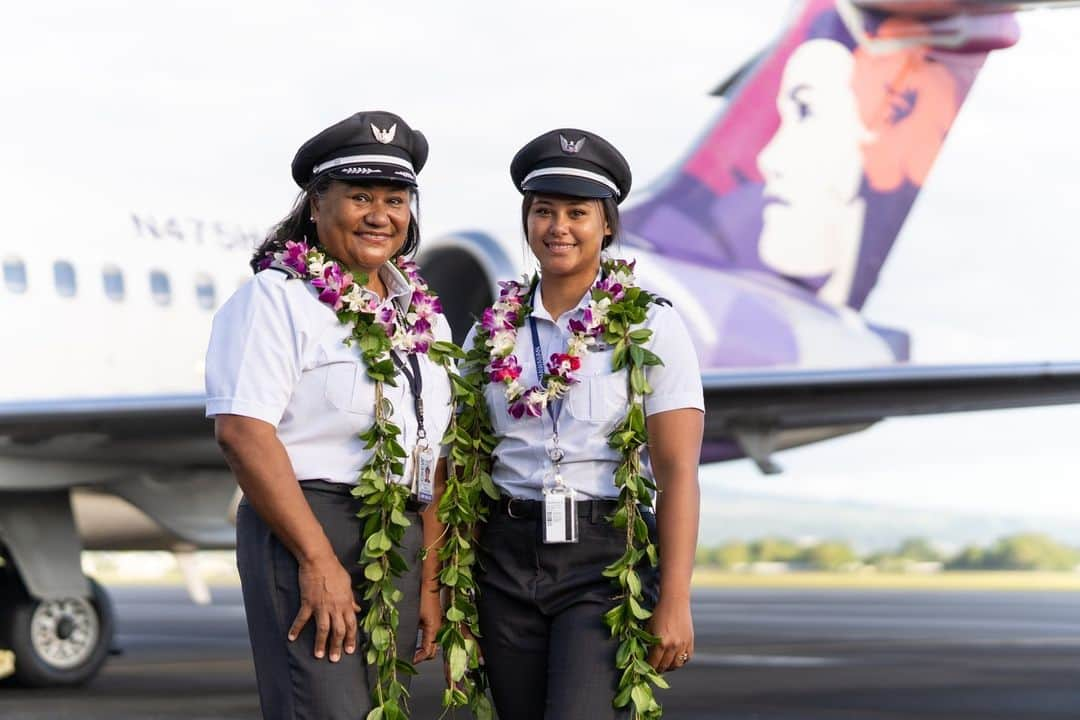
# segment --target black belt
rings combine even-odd
[[[496,512],[507,516],[513,519],[533,519],[542,515],[543,501],[514,498],[507,496],[501,496],[496,505]],[[599,499],[595,500],[580,500],[576,502],[578,518],[590,518],[594,521],[614,514],[620,505],[620,501],[613,499]]]
[[[308,491],[323,492],[327,492],[339,495],[347,495],[351,496],[354,485],[314,479],[315,480],[300,480],[301,488]],[[421,513],[427,508],[427,504],[421,502],[414,497],[410,496],[406,501],[405,508],[406,512],[414,512]]]

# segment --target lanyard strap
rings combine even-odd
[[[543,361],[538,332],[535,319],[530,315],[529,320],[532,339],[535,363],[535,369],[538,381],[541,386],[547,388],[543,378],[544,374],[543,370],[545,366]],[[553,422],[553,433],[555,438],[558,439],[558,420],[561,413],[563,401],[560,399],[549,401],[546,405],[547,411]],[[555,409],[551,408],[554,403]]]
[[[396,353],[391,352],[391,358],[396,366],[406,378],[414,401],[414,408],[418,425],[417,436],[418,440],[426,439],[426,431],[424,425],[424,412],[422,394],[423,380],[417,357],[413,352],[406,355],[411,369],[411,373]]]

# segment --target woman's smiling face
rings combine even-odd
[[[528,210],[526,219],[527,237],[530,248],[539,263],[543,273],[553,275],[595,274],[599,266],[601,249],[604,238],[610,231],[601,203],[597,200],[544,194],[537,194]]]
[[[319,242],[330,255],[351,269],[371,273],[397,254],[405,243],[411,218],[410,191],[406,186],[395,184],[356,184],[334,181],[322,195],[312,199],[311,212],[316,225]]]

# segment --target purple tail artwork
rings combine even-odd
[[[868,327],[860,333],[856,313],[864,304],[958,112],[989,51],[1014,45],[1019,33],[1013,15],[952,16],[930,21],[863,12],[843,1],[815,0],[804,4],[774,44],[741,73],[726,94],[730,100],[685,161],[646,199],[623,216],[629,246],[659,256],[694,288],[713,328],[699,347],[704,367],[825,366],[885,363],[908,359],[908,340],[902,331]]]

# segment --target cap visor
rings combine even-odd
[[[573,197],[592,198],[607,198],[615,196],[612,190],[602,184],[587,179],[561,175],[548,175],[534,178],[523,186],[523,191],[528,191]]]
[[[333,179],[353,183],[392,183],[403,184],[415,187],[417,183],[414,174],[400,167],[377,164],[365,164],[363,165],[347,165],[329,170],[324,173]]]

